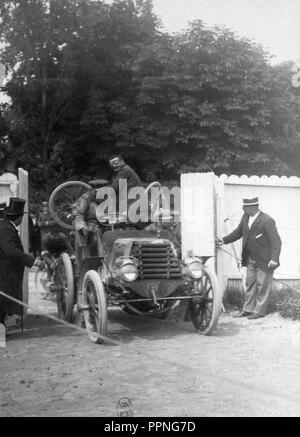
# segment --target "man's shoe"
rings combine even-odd
[[[233,317],[237,318],[242,317],[246,317],[252,315],[251,313],[244,311],[242,311],[237,314],[233,315]]]
[[[248,319],[252,320],[264,317],[264,316],[257,313],[255,313],[251,314],[248,318]]]

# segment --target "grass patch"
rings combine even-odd
[[[285,280],[284,282],[299,290],[298,292],[273,280],[271,296],[267,313],[273,313],[278,312],[282,317],[294,320],[300,320],[300,281]],[[240,280],[229,280],[226,288],[224,294],[223,302],[225,309],[229,311],[234,310],[241,310],[244,302],[244,292]]]

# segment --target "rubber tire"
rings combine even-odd
[[[99,312],[98,310],[97,331],[91,329],[91,324],[89,320],[90,310],[83,310],[84,320],[87,332],[92,342],[99,344],[103,343],[106,340],[102,337],[105,336],[107,332],[107,301],[104,286],[102,281],[98,273],[94,270],[88,270],[85,274],[83,280],[83,284],[82,288],[83,292],[83,305],[87,305],[87,287],[89,282],[92,282],[96,293],[96,299],[97,297]]]
[[[67,289],[66,310],[63,319],[69,322],[72,322],[75,299],[75,293],[74,274],[72,262],[69,255],[67,253],[63,252],[59,257],[58,263],[62,263],[66,274],[67,284]],[[59,315],[60,318],[61,316],[59,311],[59,307],[57,303]],[[54,275],[56,276],[56,272]]]
[[[222,296],[219,285],[217,276],[216,276],[215,272],[208,267],[204,267],[205,274],[209,277],[210,282],[212,286],[212,297],[213,301],[212,308],[212,313],[211,318],[208,325],[205,329],[201,330],[197,323],[197,319],[193,315],[192,311],[190,312],[192,321],[197,330],[198,333],[204,335],[211,335],[216,327],[221,310],[222,306]],[[192,305],[192,302],[189,303]]]

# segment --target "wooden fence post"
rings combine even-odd
[[[224,181],[220,178],[216,178],[215,188],[216,206],[216,237],[221,238],[224,236]],[[224,264],[224,254],[220,249],[216,249],[216,271],[221,289],[223,294],[227,284],[228,277],[225,273]]]
[[[193,253],[196,256],[209,256],[213,258],[208,263],[213,266],[215,253],[215,204],[214,193],[215,177],[214,173],[190,173],[181,175],[181,212],[182,234],[182,257],[186,258],[189,253]]]

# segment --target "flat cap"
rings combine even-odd
[[[103,179],[94,179],[96,180],[92,180],[88,182],[89,185],[94,188],[99,188],[103,186],[108,185],[108,181]]]

